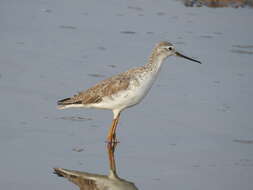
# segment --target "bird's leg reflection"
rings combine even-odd
[[[108,143],[107,146],[107,150],[109,161],[110,170],[115,174],[116,174],[116,166],[114,154],[116,146],[117,146],[117,142],[113,143]]]
[[[109,161],[109,165],[110,169],[109,171],[109,175],[104,175],[85,172],[83,171],[71,170],[60,168],[54,168],[55,172],[58,176],[64,177],[76,185],[79,186],[80,190],[106,190],[110,189],[117,190],[138,190],[135,185],[135,184],[122,178],[121,178],[117,175],[116,168],[115,156],[114,155],[117,144],[118,143],[108,143],[107,146],[107,150]]]

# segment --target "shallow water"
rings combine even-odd
[[[184,6],[181,1],[157,0],[155,4],[152,0],[140,1],[69,1],[65,0],[61,1],[3,0],[0,4],[0,99],[1,103],[0,114],[0,138],[1,162],[0,185],[1,189],[59,189],[63,190],[78,189],[74,185],[53,174],[53,168],[63,168],[107,175],[109,166],[104,142],[112,117],[110,111],[82,109],[56,110],[56,101],[89,87],[102,79],[145,63],[155,43],[165,40],[173,42],[178,50],[186,55],[200,60],[204,63],[200,65],[178,58],[169,58],[164,65],[158,79],[148,95],[141,104],[123,112],[119,125],[118,136],[120,143],[117,148],[116,156],[118,176],[132,182],[140,189],[188,189],[203,190],[224,189],[235,190],[239,189],[248,190],[253,189],[252,179],[253,175],[253,117],[252,85],[253,77],[252,50],[253,43],[252,8],[226,8],[214,9],[206,7],[197,8]]]
[[[136,185],[132,182],[122,178],[118,175],[115,153],[117,143],[112,143],[114,144],[107,144],[107,149],[109,170],[107,174],[96,173],[96,174],[83,171],[73,170],[69,170],[62,168],[54,168],[55,174],[56,174],[60,177],[64,177],[80,188],[80,190],[90,189],[103,190],[109,189],[126,190],[137,190],[137,189]]]

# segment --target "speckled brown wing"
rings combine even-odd
[[[102,81],[94,86],[90,88],[85,91],[80,92],[72,97],[68,98],[58,101],[58,105],[62,105],[79,104],[91,104],[98,103],[102,101],[103,97],[110,96],[122,90],[127,89],[130,83],[131,78],[128,72],[123,73]]]

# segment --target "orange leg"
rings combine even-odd
[[[113,140],[114,142],[118,142],[116,138],[116,129],[118,125],[120,115],[119,113],[116,119],[116,122],[113,128]]]
[[[113,120],[112,125],[108,133],[107,140],[108,143],[117,143],[116,136],[116,130],[120,115],[119,113],[117,117],[116,118],[116,119]]]
[[[110,167],[111,170],[116,173],[116,165],[114,155],[114,153],[117,143],[113,144],[115,143],[111,144],[113,143],[108,143],[107,146],[108,155]]]

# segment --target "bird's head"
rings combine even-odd
[[[174,55],[182,58],[188,59],[188,60],[196,62],[201,64],[201,62],[197,60],[190,58],[176,51],[175,47],[170,42],[164,41],[165,42],[161,42],[157,44],[154,50],[156,55],[157,56],[163,59],[165,59],[170,56]]]

